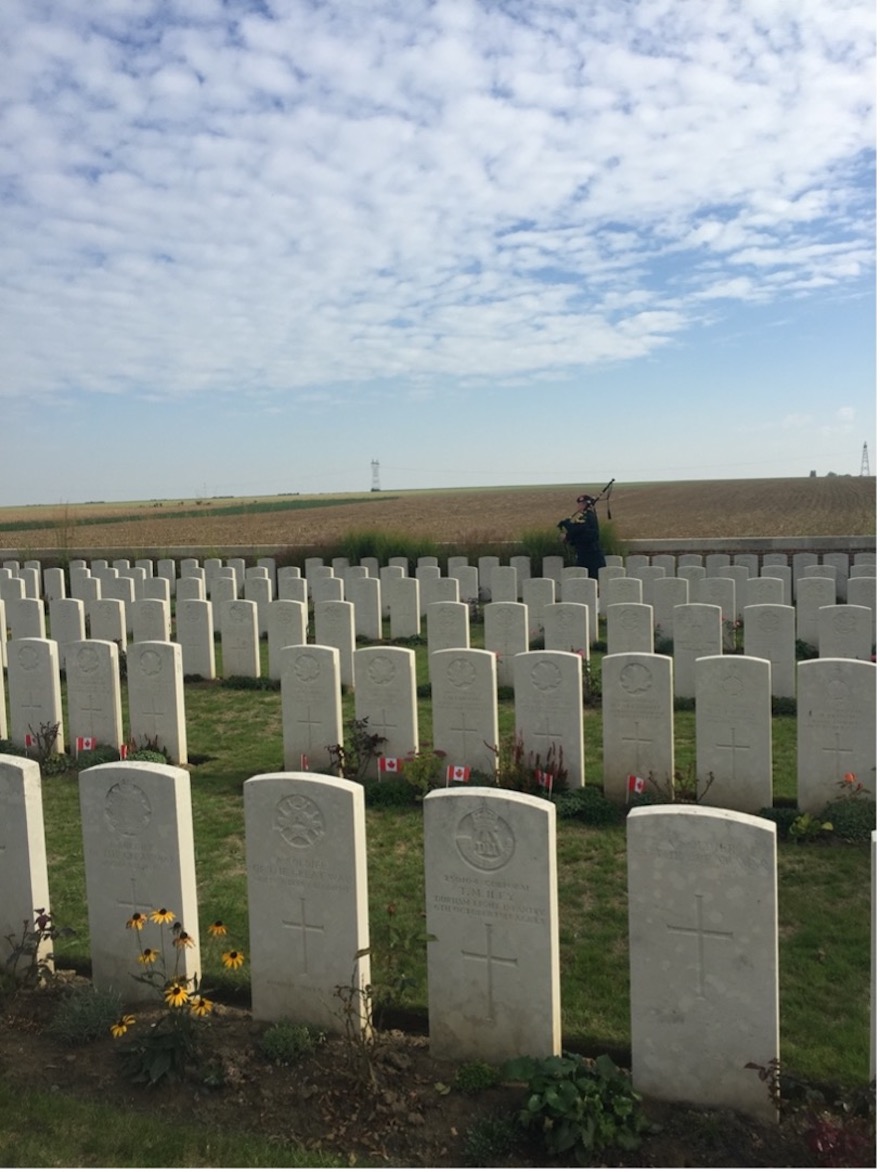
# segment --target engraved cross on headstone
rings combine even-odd
[[[540,718],[543,725],[543,731],[539,731],[536,727],[532,734],[532,738],[536,740],[546,740],[547,744],[547,751],[549,752],[552,746],[561,742],[564,733],[557,731],[550,731],[551,719],[549,715],[545,715]]]
[[[696,927],[666,924],[667,929],[671,932],[696,937],[697,945],[697,995],[702,998],[705,996],[705,942],[707,938],[733,940],[733,933],[709,929],[703,926],[703,896],[695,893],[696,911]]]
[[[724,743],[719,740],[716,744],[716,749],[729,750],[731,754],[731,777],[736,779],[736,755],[738,750],[748,750],[752,748],[751,744],[743,743],[737,743],[736,729],[731,726],[730,733],[730,743]]]
[[[459,723],[450,725],[450,731],[454,733],[460,734],[461,754],[462,759],[466,759],[469,753],[468,740],[469,734],[479,735],[479,730],[468,723],[467,714],[463,709],[459,714]]]
[[[641,771],[642,763],[642,745],[654,746],[653,738],[647,738],[639,737],[639,722],[635,721],[635,732],[633,736],[621,736],[621,742],[635,744],[635,769],[637,773]]]
[[[282,920],[283,927],[299,930],[302,960],[302,973],[309,973],[308,932],[323,934],[325,930],[324,925],[311,925],[307,923],[306,902],[305,897],[299,897],[300,911],[298,920]]]
[[[321,729],[322,725],[321,721],[311,717],[311,705],[307,703],[304,717],[300,716],[296,721],[297,725],[306,726],[305,732],[306,734],[307,748],[311,751],[314,747],[314,742],[312,728]]]
[[[390,720],[387,709],[383,708],[377,712],[372,713],[370,719],[373,726],[377,731],[378,735],[387,740],[388,729],[394,730],[398,728],[398,724],[394,721]]]
[[[484,953],[462,950],[461,956],[467,960],[473,960],[485,963],[487,976],[487,1003],[488,1011],[486,1019],[491,1022],[495,1022],[494,978],[493,965],[500,965],[514,968],[518,966],[518,958],[497,956],[493,954],[492,937],[493,925],[485,923],[486,933],[486,949]]]
[[[132,876],[130,880],[131,888],[131,896],[128,898],[118,898],[115,902],[119,905],[129,910],[130,914],[139,911],[146,913],[159,906],[147,898],[138,899],[137,888],[137,878]]]
[[[841,764],[842,757],[847,756],[852,756],[854,751],[852,748],[842,748],[840,744],[840,732],[838,731],[834,733],[835,746],[822,746],[822,752],[826,754],[834,754],[835,763],[834,768],[835,775],[837,779],[841,778],[846,770],[846,766]]]

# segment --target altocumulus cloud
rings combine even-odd
[[[845,295],[872,267],[873,5],[865,0],[585,0],[583,4],[324,0],[3,0],[0,23],[5,48],[2,74],[0,308],[4,322],[2,393],[54,399],[79,390],[185,396],[199,393],[305,391],[380,378],[483,380],[543,378],[598,363],[648,355],[728,303],[766,302],[829,287]]]

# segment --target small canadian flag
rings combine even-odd
[[[119,752],[120,760],[125,760],[128,756],[128,744],[121,744],[119,747]]]
[[[552,793],[553,781],[553,773],[537,770],[535,772],[535,778],[540,788],[547,791],[548,795]]]
[[[300,771],[309,771],[309,758],[307,754],[303,753],[300,756]]]
[[[400,772],[403,766],[403,760],[398,757],[387,757],[381,756],[378,760],[379,773],[396,773]]]
[[[37,742],[35,735],[30,733],[26,733],[24,738],[25,742],[25,747],[28,748],[35,747]]]
[[[451,782],[467,782],[471,774],[471,769],[469,766],[449,765],[446,772],[446,779],[447,785]]]
[[[83,737],[81,736],[76,738],[75,748],[77,753],[84,751],[90,751],[95,749],[96,745],[96,738],[92,737]]]
[[[645,780],[642,778],[635,775],[628,775],[628,795],[633,793],[638,794],[643,793],[645,788]]]

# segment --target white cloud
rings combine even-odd
[[[308,388],[393,375],[493,378],[540,375],[648,355],[700,321],[706,301],[757,303],[823,290],[844,295],[866,278],[874,259],[868,154],[873,144],[872,6],[860,0],[828,7],[817,2],[666,0],[567,9],[540,2],[514,11],[476,2],[355,5],[274,0],[258,12],[246,1],[132,5],[125,0],[9,0],[0,10],[0,33],[8,47],[2,79],[0,276],[2,395],[50,396],[78,387],[113,394],[146,388],[163,395]]]

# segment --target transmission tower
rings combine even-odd
[[[868,449],[867,441],[863,445],[862,454],[860,476],[870,476]]]
[[[375,459],[371,461],[372,477],[371,492],[377,492],[381,491],[380,486],[379,470],[380,466],[379,461]]]

